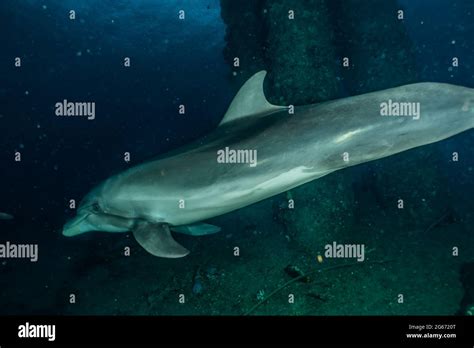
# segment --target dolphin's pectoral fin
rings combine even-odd
[[[138,243],[147,251],[151,254],[155,256],[167,258],[178,258],[183,257],[189,254],[189,250],[188,250],[179,244],[172,238],[168,224],[155,224],[145,223],[138,226],[133,232],[133,234]]]
[[[219,232],[220,232],[221,228],[220,227],[209,224],[203,223],[196,223],[194,224],[178,226],[170,226],[170,229],[174,232],[195,236],[200,236],[212,234]]]
[[[288,108],[285,106],[278,106],[270,104],[266,98],[264,92],[263,85],[266,74],[266,71],[262,70],[248,79],[235,96],[222,120],[219,125],[221,125],[242,118],[250,116],[263,115],[277,111]]]

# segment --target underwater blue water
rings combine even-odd
[[[37,285],[42,282],[46,284],[57,275],[56,256],[71,252],[72,243],[65,248],[61,233],[62,225],[72,213],[67,207],[69,199],[80,200],[94,185],[115,173],[198,138],[216,127],[239,87],[232,78],[231,70],[223,55],[226,28],[221,18],[219,0],[85,0],[81,1],[1,0],[0,8],[0,210],[13,214],[16,221],[0,224],[0,231],[6,238],[48,245],[51,251],[40,262],[45,278],[32,280]],[[414,44],[418,47],[416,59],[422,81],[445,82],[474,87],[474,54],[471,34],[474,26],[472,1],[416,0],[399,0],[406,12],[405,24]],[[64,99],[96,102],[96,120],[56,118],[53,106]],[[471,131],[434,145],[441,150],[460,151],[470,167],[474,167],[474,160],[467,147],[473,144]],[[451,166],[438,168],[450,181],[460,209],[464,209],[463,203],[470,198],[474,183],[464,183],[460,186]],[[448,69],[454,53],[463,62],[458,69]],[[15,163],[12,156],[16,150],[22,153],[22,163]],[[177,14],[181,8],[186,11],[186,21],[180,21]],[[13,66],[15,56],[22,58],[22,69]],[[186,115],[180,115],[177,108],[181,103],[186,105]],[[129,164],[123,161],[124,152],[130,152],[132,160]],[[125,68],[122,63],[125,57],[131,57],[131,67]],[[76,20],[69,20],[70,9],[76,10]],[[203,291],[199,282],[194,291]],[[414,164],[413,171],[422,164]]]
[[[53,209],[59,218],[62,214],[66,196],[83,195],[90,185],[127,166],[122,160],[124,152],[131,152],[132,163],[136,163],[195,139],[217,125],[232,97],[234,88],[229,82],[229,68],[225,65],[222,54],[225,28],[220,18],[219,1],[2,1],[0,8],[2,35],[0,96],[2,103],[1,128],[9,130],[2,135],[1,158],[3,163],[8,163],[14,151],[21,150],[25,160],[20,169],[6,165],[2,174],[10,184],[2,189],[2,207],[21,215],[27,211],[30,219],[41,211]],[[93,121],[54,118],[54,104],[64,99],[96,102],[97,118]],[[23,58],[21,72],[11,64],[16,56]],[[178,12],[183,7],[186,12],[186,21],[178,21]],[[124,57],[131,57],[131,68],[123,68]],[[186,115],[178,115],[179,104],[186,104]],[[76,10],[76,20],[69,20],[70,9]]]

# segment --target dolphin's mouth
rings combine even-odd
[[[64,225],[62,233],[65,236],[71,237],[74,236],[87,232],[91,230],[91,226],[87,222],[86,218],[87,219],[90,214],[82,214],[77,216],[70,220]]]

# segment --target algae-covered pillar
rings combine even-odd
[[[226,60],[231,64],[236,81],[240,85],[255,72],[262,69],[268,70],[269,74],[266,83],[266,93],[269,100],[277,104],[308,104],[342,97],[342,84],[345,94],[355,95],[415,82],[417,78],[414,49],[404,25],[404,11],[395,0],[221,0],[222,17],[227,26],[225,56]]]
[[[336,77],[338,72],[337,60],[334,39],[334,28],[331,21],[327,0],[311,0],[299,1],[277,0],[266,0],[264,4],[264,20],[266,32],[265,51],[265,58],[269,72],[269,83],[270,100],[278,104],[293,104],[297,105],[314,103],[338,97],[338,85]]]
[[[342,60],[347,62],[347,66],[342,69],[342,76],[346,90],[351,95],[360,94],[393,87],[410,83],[417,82],[418,75],[416,69],[414,48],[406,30],[404,22],[405,14],[402,7],[394,0],[334,0],[330,2],[332,17],[337,28],[336,33],[337,51]]]
[[[221,0],[222,17],[227,26],[226,38],[227,44],[224,53],[226,60],[230,63],[239,83],[246,79],[258,70],[265,69],[269,72],[266,87],[267,98],[274,104],[294,105],[309,104],[338,97],[336,50],[333,41],[335,37],[327,4],[328,0],[310,0],[300,1],[278,0]]]

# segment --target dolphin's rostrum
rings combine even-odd
[[[136,239],[147,251],[156,256],[173,258],[187,255],[189,251],[172,239],[170,230],[191,235],[203,235],[218,232],[219,228],[201,222],[208,219],[241,208],[321,177],[339,169],[382,158],[416,147],[439,141],[474,127],[474,89],[439,83],[419,83],[343,99],[293,108],[271,105],[264,96],[263,83],[266,72],[261,71],[248,80],[237,94],[218,128],[207,136],[177,152],[129,169],[108,179],[90,192],[81,203],[76,217],[64,225],[63,235],[72,236],[91,231],[122,232],[132,231]],[[247,163],[222,163],[217,161],[217,152],[226,148],[254,151],[258,152],[258,163],[252,167]],[[380,112],[387,105],[397,107],[396,112]],[[404,115],[400,110],[417,110],[417,115]]]

